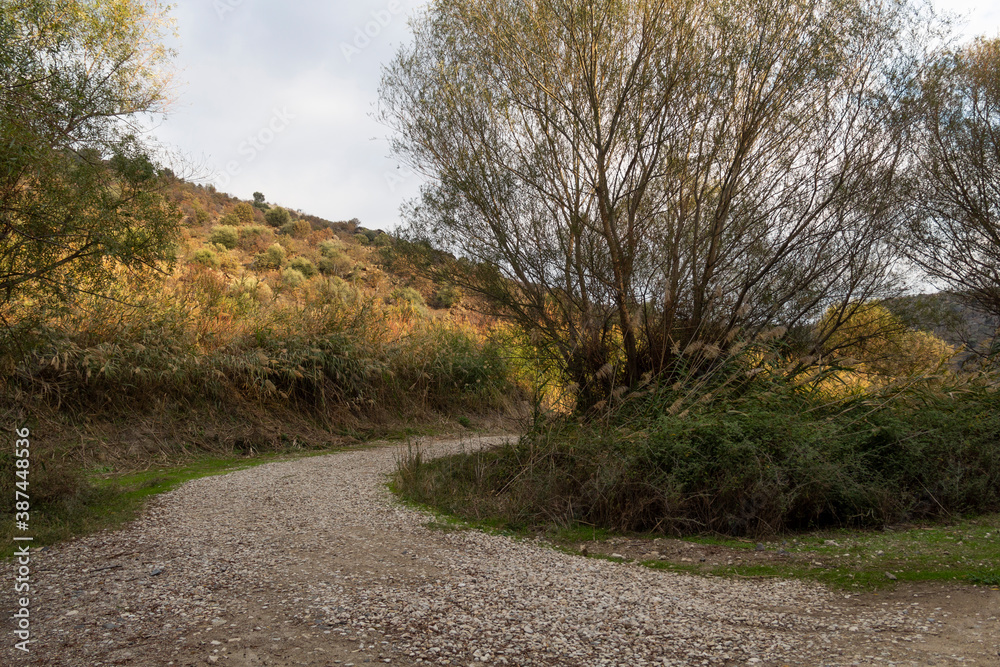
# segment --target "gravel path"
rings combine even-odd
[[[14,651],[11,631],[0,650],[2,665],[358,665],[365,664],[653,665],[1000,664],[990,638],[974,638],[955,646],[942,645],[940,621],[920,603],[900,600],[882,605],[795,581],[737,580],[688,576],[565,554],[539,544],[469,531],[441,532],[424,527],[429,517],[395,503],[383,484],[401,448],[382,447],[272,464],[191,482],[154,500],[141,518],[123,530],[91,536],[32,555],[31,653]],[[473,445],[447,441],[425,446],[434,455]],[[5,585],[0,600],[6,610],[14,607],[11,587]]]

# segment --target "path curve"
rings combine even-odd
[[[797,581],[737,580],[683,575],[565,554],[537,543],[468,531],[444,532],[425,528],[429,516],[399,505],[385,489],[385,476],[405,449],[385,446],[265,465],[192,482],[153,500],[140,518],[122,530],[94,535],[33,554],[32,643],[29,655],[14,650],[9,614],[0,664],[79,666],[136,665],[314,666],[375,664],[412,665],[721,665],[960,664],[998,665],[996,637],[948,645],[933,611],[904,600],[881,605]],[[500,442],[498,438],[424,445],[429,456]],[[12,587],[5,585],[0,600],[6,610],[14,607]],[[983,610],[997,617],[996,597]]]

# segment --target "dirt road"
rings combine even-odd
[[[397,504],[384,485],[400,449],[388,446],[272,464],[191,482],[154,500],[141,518],[121,531],[95,535],[32,554],[31,652],[17,651],[10,613],[6,613],[0,659],[2,665],[313,666],[379,664],[408,665],[851,665],[1000,665],[1000,594],[982,589],[900,587],[892,594],[848,596],[806,583],[696,577],[561,553],[542,544],[468,531],[446,532],[426,528],[429,517]],[[427,444],[427,453],[440,454],[496,441]],[[5,610],[15,609],[13,586],[4,584],[0,598]]]

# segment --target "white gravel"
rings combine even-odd
[[[102,665],[343,665],[381,662],[395,664],[621,665],[922,664],[913,649],[933,630],[902,605],[865,606],[839,593],[796,581],[723,579],[682,575],[561,553],[542,544],[469,531],[446,532],[425,527],[430,517],[399,505],[384,486],[400,447],[383,447],[273,464],[193,481],[154,500],[141,518],[123,530],[96,535],[33,554],[32,649],[28,656],[12,649],[11,633],[0,651],[1,664]],[[471,444],[451,442],[427,446],[434,455],[459,449]],[[11,588],[6,585],[0,602],[13,609]]]

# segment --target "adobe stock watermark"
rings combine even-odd
[[[340,47],[346,60],[349,64],[354,56],[358,55],[369,46],[372,42],[392,21],[394,17],[403,11],[399,0],[390,0],[383,9],[371,12],[372,20],[361,26],[355,27],[353,40],[349,42],[341,42]]]
[[[217,187],[227,187],[233,177],[239,174],[244,166],[251,162],[289,126],[291,121],[295,119],[295,115],[289,112],[286,108],[273,110],[271,119],[256,133],[248,137],[240,143],[236,153],[244,158],[240,160],[231,160],[227,162],[223,171],[215,174],[213,179]]]
[[[15,649],[26,653],[30,651],[29,645],[31,634],[31,604],[32,568],[29,543],[34,537],[24,534],[30,530],[29,520],[31,507],[29,489],[31,434],[28,428],[15,429],[14,464],[11,467],[15,474],[13,506],[15,510],[15,526],[20,533],[13,537],[15,544],[15,577],[13,591],[21,596],[16,599],[16,610],[12,616],[15,626],[14,635],[19,641],[14,643]]]
[[[395,193],[397,188],[413,177],[417,175],[417,172],[407,166],[401,166],[396,168],[398,169],[383,172],[383,177],[390,193]]]
[[[241,6],[244,2],[244,0],[213,0],[213,7],[217,14],[220,20],[224,20],[228,14],[235,11],[237,7]]]

